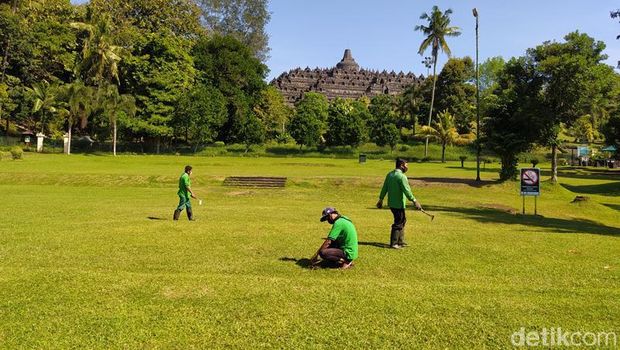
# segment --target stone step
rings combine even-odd
[[[244,177],[234,176],[225,178],[223,184],[224,186],[247,187],[270,188],[278,188],[285,187],[287,179],[286,177]]]

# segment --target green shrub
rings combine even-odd
[[[399,147],[399,151],[401,152],[405,152],[409,150],[411,148],[407,145],[402,145]]]
[[[216,147],[225,147],[225,143],[222,141],[217,141],[213,143],[213,146]]]
[[[21,147],[16,147],[18,146],[14,147],[10,151],[12,159],[15,160],[22,159],[23,157],[23,151]]]
[[[537,164],[539,164],[539,160],[536,158],[532,158],[530,161],[532,165],[532,167],[536,167]]]
[[[421,160],[421,162],[429,162],[433,159],[429,156],[425,156],[427,157],[423,157]]]

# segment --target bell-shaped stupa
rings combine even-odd
[[[337,63],[336,67],[340,69],[352,71],[354,70],[357,71],[360,69],[359,65],[357,64],[352,56],[351,51],[350,49],[345,49],[344,55],[342,59],[339,63]]]

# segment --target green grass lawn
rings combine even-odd
[[[524,326],[528,330],[557,327],[571,331],[620,333],[620,172],[563,168],[559,185],[544,184],[537,208],[540,216],[522,215],[517,183],[497,183],[497,164],[487,165],[480,188],[469,180],[476,176],[473,161],[460,168],[460,162],[411,164],[409,175],[414,193],[429,212],[436,214],[434,222],[419,212],[408,211],[407,238],[411,247],[401,250],[387,249],[392,213],[374,208],[384,175],[393,167],[392,161],[372,160],[362,165],[350,159],[290,158],[221,158],[217,157],[38,155],[27,153],[23,161],[0,161],[0,346],[4,348],[371,348],[510,348],[510,336]],[[360,257],[353,270],[308,270],[295,261],[312,256],[331,226],[318,221],[322,208],[331,204],[353,220],[359,232]],[[177,201],[176,184],[184,164],[194,165],[193,187],[206,204],[194,207],[196,222],[170,220]],[[287,188],[272,190],[223,187],[222,180],[229,175],[275,175],[289,177]],[[577,194],[591,197],[588,202],[570,203]],[[533,198],[527,198],[527,212],[533,213]]]

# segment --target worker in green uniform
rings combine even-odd
[[[337,263],[341,269],[347,269],[353,266],[353,262],[358,256],[358,247],[357,232],[351,220],[348,218],[339,214],[335,208],[331,207],[327,207],[322,211],[321,222],[327,221],[332,227],[327,237],[310,261],[311,266],[315,266],[320,262],[319,257],[324,260],[330,262]]]
[[[407,246],[407,244],[404,240],[404,230],[406,222],[405,208],[406,208],[407,199],[411,200],[414,204],[417,210],[422,210],[421,204],[417,201],[412,192],[409,185],[407,176],[405,174],[408,169],[408,164],[406,160],[400,158],[396,160],[396,168],[387,174],[379,196],[379,200],[376,205],[378,209],[383,207],[383,200],[386,194],[388,195],[388,204],[394,217],[394,221],[391,228],[390,243],[390,247],[397,249]]]
[[[176,210],[174,211],[173,220],[178,220],[183,209],[185,209],[187,213],[187,216],[190,221],[194,221],[193,214],[190,199],[190,197],[196,199],[196,198],[191,188],[191,184],[190,177],[192,173],[192,168],[190,165],[186,165],[184,171],[184,172],[179,179],[179,189],[177,193],[179,197],[179,204]]]

